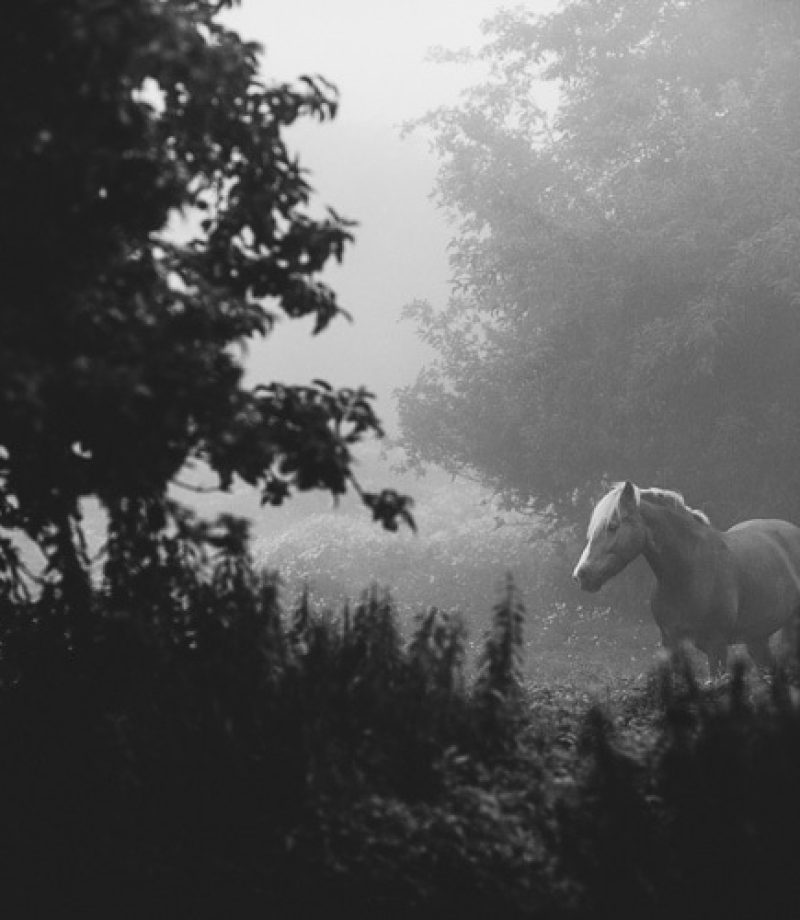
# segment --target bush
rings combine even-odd
[[[560,802],[558,847],[561,873],[576,881],[580,917],[656,918],[697,917],[712,918],[795,917],[800,888],[793,857],[800,845],[800,790],[796,780],[800,757],[800,704],[785,671],[776,674],[767,688],[763,682],[748,680],[741,664],[727,685],[701,688],[686,661],[679,663],[678,672],[662,671],[659,692],[660,719],[656,743],[644,753],[623,750],[610,722],[597,710],[590,717],[583,743],[588,768],[573,800]]]
[[[163,539],[113,583],[94,590],[90,632],[76,633],[56,587],[36,599],[3,598],[0,682],[0,808],[0,860],[5,904],[12,913],[101,912],[105,914],[244,915],[269,908],[271,916],[313,916],[337,908],[357,916],[581,918],[790,916],[800,890],[791,857],[800,844],[800,701],[786,674],[777,674],[766,690],[739,671],[727,686],[702,688],[686,663],[647,687],[619,681],[603,712],[586,693],[524,682],[521,664],[523,609],[510,579],[497,603],[474,681],[464,676],[465,630],[460,618],[431,609],[417,617],[410,638],[403,640],[393,600],[375,588],[336,613],[314,607],[307,593],[287,610],[275,579],[256,573],[246,552],[246,534],[232,532],[207,559],[191,555],[178,537]]]
[[[390,814],[392,801],[434,815],[444,824],[453,769],[470,774],[504,753],[506,726],[477,704],[462,674],[464,630],[457,618],[431,611],[420,619],[410,643],[400,640],[392,599],[374,589],[338,615],[314,610],[304,596],[290,613],[281,609],[276,582],[255,573],[241,545],[223,546],[211,567],[184,557],[177,541],[164,539],[126,578],[94,592],[90,634],[72,632],[70,615],[56,589],[9,611],[4,623],[0,720],[5,755],[0,762],[0,783],[4,820],[0,836],[5,898],[33,910],[68,904],[109,911],[129,901],[143,908],[169,902],[179,913],[216,906],[219,910],[316,898],[318,889],[306,881],[316,865],[323,886],[339,864],[359,868],[347,848],[333,857],[309,846],[329,824],[343,842],[373,813]],[[51,880],[46,890],[36,882],[44,874]]]

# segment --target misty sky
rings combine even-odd
[[[264,75],[279,80],[291,80],[304,73],[319,73],[339,86],[342,107],[336,121],[326,124],[308,123],[289,135],[302,163],[310,169],[319,201],[360,222],[356,241],[342,267],[329,270],[324,279],[336,289],[341,305],[355,317],[354,325],[341,320],[319,337],[311,337],[309,324],[283,322],[268,342],[253,349],[249,363],[254,378],[299,382],[321,376],[338,385],[368,384],[379,396],[379,413],[392,429],[391,391],[413,380],[422,360],[422,351],[408,323],[398,323],[401,306],[418,297],[440,305],[447,296],[448,269],[446,248],[449,233],[443,217],[429,200],[437,165],[422,138],[400,139],[400,124],[457,99],[459,90],[477,79],[480,71],[425,61],[430,47],[476,47],[481,41],[480,23],[503,6],[501,0],[405,0],[393,3],[370,0],[308,0],[295,4],[246,0],[227,19],[245,37],[265,45]],[[526,5],[543,13],[554,8],[556,0],[533,0]]]

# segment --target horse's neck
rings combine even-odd
[[[693,519],[682,510],[641,502],[641,512],[647,527],[647,539],[643,553],[661,588],[673,593],[681,591],[691,585],[697,573],[707,566],[709,553],[708,538],[711,534],[707,525]]]

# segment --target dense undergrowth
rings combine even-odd
[[[459,618],[432,610],[417,618],[410,640],[401,637],[392,600],[375,590],[336,614],[311,608],[307,596],[285,610],[274,580],[256,573],[243,552],[224,552],[210,570],[167,551],[94,593],[89,627],[66,611],[57,587],[34,600],[4,598],[0,701],[0,867],[4,906],[26,915],[63,915],[91,911],[111,916],[320,916],[338,910],[350,917],[791,917],[800,889],[793,856],[800,848],[800,707],[791,681],[781,673],[767,682],[738,670],[728,684],[708,690],[684,663],[645,682],[610,684],[603,705],[579,688],[546,686],[522,678],[523,608],[509,580],[496,604],[474,675],[464,675],[465,633]]]

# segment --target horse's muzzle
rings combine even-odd
[[[590,593],[594,593],[600,590],[605,580],[595,572],[589,569],[583,568],[576,568],[573,573],[573,578],[582,590]]]

